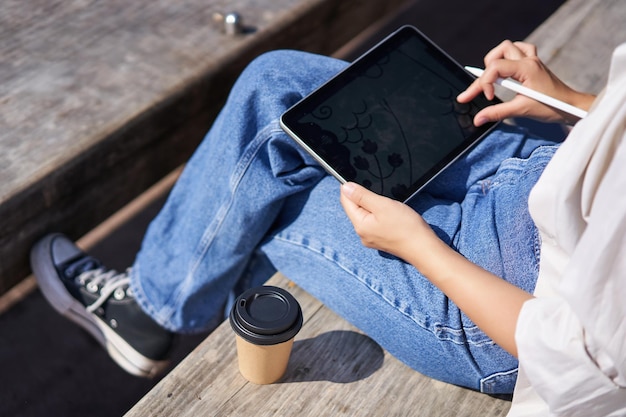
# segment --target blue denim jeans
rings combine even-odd
[[[378,342],[384,348],[417,371],[440,380],[491,393],[511,393],[515,382],[517,361],[489,339],[450,300],[408,264],[399,259],[362,246],[339,202],[339,183],[327,173],[279,127],[278,119],[282,112],[347,65],[335,59],[291,51],[277,51],[260,56],[241,74],[215,123],[183,171],[162,211],[151,223],[133,267],[132,287],[139,303],[158,323],[173,331],[190,332],[206,329],[223,317],[223,308],[231,292],[262,283],[277,269]],[[533,291],[538,271],[539,237],[527,209],[527,196],[558,145],[552,141],[532,137],[521,130],[503,124],[408,203],[428,221],[441,238],[472,261],[528,291]]]

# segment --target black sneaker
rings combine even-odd
[[[45,237],[34,246],[31,252],[31,267],[43,294],[53,308],[82,327],[94,336],[120,366],[128,372],[137,376],[152,377],[162,372],[168,365],[167,355],[172,343],[173,335],[154,322],[136,303],[129,285],[130,279],[127,273],[120,273],[104,268],[100,262],[81,251],[71,240],[60,234],[54,234]]]

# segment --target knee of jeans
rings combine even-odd
[[[263,53],[250,62],[240,77],[245,82],[251,83],[259,90],[267,90],[267,94],[275,96],[278,90],[287,90],[291,92],[290,96],[295,95],[304,96],[327,80],[344,67],[346,63],[334,58],[302,51],[283,49]]]
[[[274,50],[265,52],[254,58],[248,65],[246,69],[247,72],[270,71],[281,69],[287,69],[291,67],[285,64],[295,56],[293,55],[301,54],[302,52],[290,50]]]
[[[299,100],[308,92],[306,85],[310,83],[307,66],[299,56],[305,52],[286,50],[277,50],[264,53],[250,62],[237,79],[229,96],[231,101],[237,103],[236,105],[250,107],[271,115],[271,119],[279,117],[282,112]],[[294,69],[294,62],[298,62],[297,66],[302,69],[298,72]]]
[[[250,62],[249,67],[254,68],[258,66],[262,68],[274,68],[283,72],[295,66],[293,65],[289,65],[300,61],[305,57],[312,54],[303,51],[284,49],[278,49],[264,52],[256,57]]]
[[[301,74],[307,71],[301,65],[311,54],[305,52],[292,50],[273,50],[262,54],[258,56],[250,62],[243,72],[240,78],[248,79],[255,82],[262,81],[261,83],[256,83],[260,86],[264,86],[268,79],[290,79],[297,78],[297,74]],[[270,86],[275,88],[277,84],[270,84]],[[293,64],[298,63],[298,65]]]

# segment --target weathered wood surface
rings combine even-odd
[[[28,252],[34,240],[50,230],[62,231],[75,238],[82,235],[187,159],[212,121],[238,73],[252,58],[269,49],[294,48],[330,54],[374,21],[391,12],[406,0],[373,1],[369,0],[182,0],[172,1],[11,0],[0,2],[0,190],[0,295],[28,274]],[[213,14],[238,11],[249,29],[245,34],[233,37],[223,34]]]
[[[538,46],[538,54],[551,70],[573,87],[586,92],[598,94],[606,83],[612,53],[616,46],[626,41],[626,0],[569,0],[530,35],[526,40]]]
[[[381,349],[376,343],[330,311],[314,298],[296,286],[291,285],[282,275],[277,274],[268,283],[289,289],[301,304],[305,320],[302,330],[297,336],[286,374],[279,382],[271,385],[257,385],[247,382],[238,372],[234,336],[228,322],[224,323],[126,414],[126,416],[287,416],[311,417],[343,415],[358,416],[401,416],[414,415],[451,417],[479,415],[485,417],[505,415],[511,405],[508,401],[497,399],[469,390],[435,381],[410,369]]]

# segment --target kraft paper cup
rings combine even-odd
[[[240,373],[249,381],[258,384],[270,384],[280,379],[286,371],[295,336],[302,327],[303,319],[301,308],[296,299],[288,292],[281,288],[270,286],[263,286],[248,290],[237,298],[231,310],[229,319],[236,336],[238,359]]]

